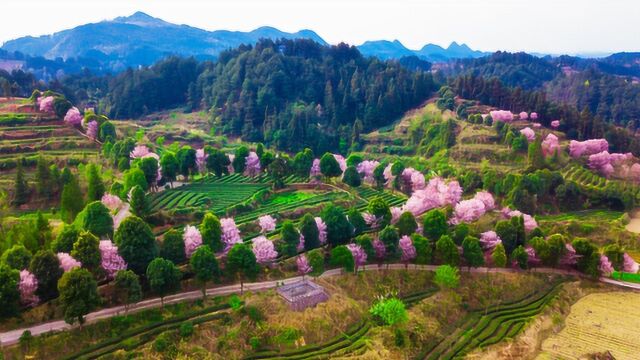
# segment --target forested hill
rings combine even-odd
[[[245,140],[266,142],[294,151],[308,146],[319,152],[338,149],[347,150],[352,138],[360,132],[390,124],[406,111],[422,102],[437,89],[429,72],[409,70],[397,61],[384,61],[364,57],[355,47],[342,44],[328,47],[309,40],[284,40],[261,40],[254,46],[244,46],[221,54],[217,62],[198,63],[191,59],[172,58],[148,68],[126,71],[110,81],[105,108],[111,118],[127,118],[136,117],[152,111],[186,102],[192,107],[210,109],[215,123],[226,134],[242,136]]]

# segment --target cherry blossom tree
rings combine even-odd
[[[40,300],[36,293],[38,287],[38,283],[37,279],[34,274],[25,269],[20,271],[20,279],[18,287],[20,294],[20,302],[25,306],[32,307],[38,304]]]
[[[539,226],[536,221],[531,215],[525,214],[517,210],[512,210],[506,207],[501,210],[502,216],[506,218],[510,218],[518,216],[523,216],[525,231],[529,232]]]
[[[68,272],[74,268],[83,266],[82,265],[82,264],[67,253],[61,252],[57,253],[58,258],[60,263],[60,267],[64,272]]]
[[[537,120],[539,116],[538,115],[536,112],[531,112],[530,117],[531,120],[533,121]]]
[[[502,243],[502,241],[495,231],[487,231],[482,233],[479,240],[482,246],[485,251],[492,251],[497,245]]]
[[[566,243],[565,245],[566,251],[565,253],[560,260],[560,264],[566,266],[573,266],[577,264],[577,261],[580,256],[576,252],[574,248],[570,243]]]
[[[490,211],[495,209],[495,202],[494,198],[492,194],[486,191],[480,191],[475,194],[474,198],[483,202],[486,211]]]
[[[244,175],[251,177],[254,177],[259,175],[261,170],[260,164],[260,160],[256,153],[252,151],[253,152],[250,152],[245,161],[245,168]]]
[[[526,137],[528,142],[532,142],[535,141],[535,137],[536,137],[534,130],[528,127],[525,128],[520,130],[521,135],[522,134]]]
[[[296,251],[299,252],[300,252],[304,251],[305,247],[305,239],[303,234],[301,233],[299,233],[299,239],[298,243],[296,247]]]
[[[390,208],[391,218],[391,223],[393,224],[397,223],[402,213],[404,212],[401,207],[392,207]]]
[[[202,236],[199,230],[195,226],[187,225],[184,229],[183,237],[185,249],[185,254],[188,259],[194,253],[198,247],[202,245]]]
[[[533,128],[536,129],[540,129],[542,126],[542,124],[535,122],[537,123],[532,123]]]
[[[71,107],[67,112],[64,118],[65,123],[66,123],[72,126],[77,127],[81,125],[83,118],[83,117],[80,112],[76,107]]]
[[[462,201],[455,206],[453,216],[450,221],[451,224],[468,223],[473,222],[477,220],[485,214],[485,207],[484,203],[480,200],[474,198],[472,199]]]
[[[399,243],[399,247],[401,251],[401,261],[407,265],[411,260],[415,259],[416,255],[417,255],[415,247],[413,244],[412,240],[409,236],[405,235],[400,238]]]
[[[523,111],[524,112],[520,112],[519,117],[520,120],[527,120],[529,117],[527,112]]]
[[[276,220],[270,215],[265,215],[258,218],[258,223],[261,228],[261,233],[267,233],[275,230],[276,228]]]
[[[343,174],[347,167],[346,160],[342,155],[338,154],[333,154],[333,155],[335,159],[338,163]]]
[[[367,212],[363,212],[362,215],[365,222],[370,228],[376,228],[379,224],[380,219],[374,215]]]
[[[318,230],[319,240],[320,244],[325,244],[327,241],[327,227],[323,220],[319,217],[315,217],[314,219],[316,223]]]
[[[547,156],[551,156],[555,154],[560,148],[559,141],[557,136],[551,133],[550,132],[542,142],[541,144],[543,155],[547,157]]]
[[[309,273],[314,270],[313,269],[312,267],[309,263],[307,257],[303,254],[299,256],[298,256],[296,260],[297,270],[299,275],[303,276]]]
[[[314,159],[312,165],[313,166],[311,166],[309,175],[310,179],[314,182],[319,182],[322,175],[321,173],[320,164],[320,159]]]
[[[550,124],[553,129],[555,129],[559,128],[560,124],[560,121],[558,120],[552,120]]]
[[[380,264],[382,263],[386,255],[386,247],[384,243],[380,240],[378,239],[374,239],[372,243],[372,246],[374,250],[375,256],[379,263]]]
[[[235,154],[228,154],[227,156],[229,160],[229,165],[227,166],[227,170],[229,174],[234,174],[233,160],[235,159]]]
[[[237,243],[242,243],[242,240],[240,236],[240,233],[237,227],[233,218],[221,218],[220,221],[222,231],[221,238],[222,241],[225,245],[225,253],[229,250]]]
[[[532,246],[528,246],[524,248],[528,256],[528,263],[533,266],[537,266],[541,264],[541,260],[537,255],[535,251]]]
[[[102,204],[106,207],[112,212],[114,212],[121,208],[122,204],[123,206],[123,201],[117,196],[112,194],[106,193],[102,196],[101,200]]]
[[[609,145],[606,139],[591,139],[589,140],[581,141],[570,140],[569,152],[571,157],[578,158],[582,156],[586,156],[596,154],[608,150]]]
[[[94,140],[97,138],[98,132],[98,123],[95,121],[90,121],[87,126],[87,130],[86,133],[89,138],[93,140]]]
[[[452,181],[446,184],[443,179],[439,177],[433,177],[428,183],[424,190],[415,190],[402,208],[402,212],[409,211],[416,216],[434,208],[441,207],[449,205],[453,205],[459,202],[462,195],[462,189],[457,181]]]
[[[41,101],[39,98],[39,109],[41,112],[52,113],[54,112],[54,98],[53,96],[49,96],[41,99]]]
[[[357,165],[356,170],[362,175],[363,181],[369,184],[373,184],[375,182],[373,174],[375,169],[380,163],[377,161],[364,160]]]
[[[392,172],[392,164],[388,164],[385,168],[383,172],[383,174],[385,181],[385,186],[391,186],[393,183],[395,179],[395,177]]]
[[[628,273],[632,273],[634,274],[638,273],[640,267],[638,263],[633,260],[628,254],[629,253],[624,253],[623,258],[623,271]]]
[[[491,118],[495,121],[499,121],[503,122],[508,123],[512,122],[514,119],[514,115],[510,111],[502,110],[496,110],[490,112]]]
[[[424,174],[418,171],[413,168],[409,167],[404,169],[401,175],[404,182],[411,185],[412,191],[421,190],[426,187]]]
[[[203,148],[196,150],[196,165],[200,173],[205,173],[206,171],[206,163],[208,156],[208,155]]]
[[[253,239],[253,245],[252,249],[258,263],[262,265],[266,265],[270,264],[277,258],[278,254],[275,249],[273,242],[268,239],[264,236],[259,236]]]
[[[137,145],[130,153],[129,155],[130,159],[134,159],[141,158],[147,156],[150,152],[149,148],[147,146],[143,145]]]
[[[113,279],[118,271],[127,269],[127,264],[118,252],[118,247],[109,240],[101,240],[99,244],[99,248],[101,255],[101,266],[105,271],[109,279]]]
[[[596,154],[590,155],[588,159],[589,167],[594,170],[606,177],[610,177],[615,171],[615,167],[619,166],[625,162],[633,159],[633,155],[630,153],[621,154],[623,153],[610,153],[606,151],[603,151]]]
[[[363,248],[359,245],[352,243],[351,243],[346,246],[353,256],[355,268],[355,272],[357,272],[358,268],[363,265],[366,264],[367,259],[367,255]]]
[[[607,275],[607,276],[613,273],[614,272],[614,268],[611,262],[608,258],[607,256],[603,255],[600,256],[599,270],[603,275]]]

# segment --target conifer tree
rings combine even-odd
[[[13,204],[17,206],[25,204],[29,198],[29,191],[28,184],[25,178],[24,171],[22,164],[22,160],[18,160],[14,187],[15,185]]]

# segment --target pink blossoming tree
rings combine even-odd
[[[357,273],[359,267],[364,266],[362,265],[366,264],[367,258],[367,254],[361,246],[353,243],[351,243],[346,246],[353,256],[355,268],[353,271]]]
[[[206,172],[206,163],[208,156],[208,155],[203,148],[196,150],[196,165],[198,169],[198,171],[202,174]]]
[[[198,247],[202,245],[202,236],[199,230],[195,226],[187,225],[184,229],[183,237],[185,250],[185,254],[187,258],[191,258],[192,254],[195,252]]]
[[[93,140],[96,140],[98,133],[98,123],[95,121],[90,121],[87,126],[87,130],[86,133],[89,138]]]
[[[508,123],[512,122],[514,119],[514,115],[510,111],[502,110],[496,110],[490,112],[491,118],[495,121],[499,121],[503,122]]]
[[[307,257],[303,254],[299,256],[298,256],[296,260],[297,270],[298,274],[304,277],[307,274],[314,270],[313,269],[311,265],[309,263]]]
[[[479,240],[482,246],[485,251],[492,251],[497,245],[502,243],[501,239],[500,238],[495,231],[487,231],[482,233]]]
[[[399,247],[401,251],[401,261],[407,266],[409,262],[416,258],[417,253],[414,245],[413,244],[412,240],[409,236],[405,235],[400,238],[399,243]]]
[[[225,244],[225,252],[226,252],[237,243],[241,243],[242,241],[239,230],[238,229],[233,218],[222,218],[220,220],[222,232],[221,237],[222,242]]]
[[[375,181],[373,175],[375,169],[380,163],[377,161],[364,160],[357,165],[356,170],[362,175],[363,181],[369,184],[373,184]]]
[[[246,158],[245,163],[245,168],[244,175],[251,177],[255,177],[259,175],[261,170],[260,161],[260,160],[256,153],[252,151],[249,154]]]
[[[570,140],[569,152],[571,157],[578,158],[582,156],[586,156],[596,154],[608,150],[609,145],[606,139],[591,139],[589,140],[581,141]]]
[[[74,268],[83,266],[82,265],[82,264],[67,253],[61,252],[60,252],[56,254],[60,263],[60,267],[64,272],[68,272]]]
[[[149,148],[147,146],[143,145],[138,145],[129,153],[130,159],[134,159],[141,158],[147,156],[150,152]]]
[[[121,208],[122,204],[123,206],[123,201],[117,196],[112,194],[106,193],[102,196],[101,200],[102,204],[106,207],[112,212],[114,212]]]
[[[262,265],[268,265],[272,263],[276,259],[278,255],[275,249],[273,242],[268,239],[264,236],[259,236],[253,239],[253,245],[252,249],[258,263]]]
[[[38,304],[40,300],[36,293],[38,287],[38,283],[37,279],[34,274],[25,269],[20,271],[20,279],[18,287],[20,294],[20,301],[23,305],[28,307],[32,307]]]
[[[376,259],[378,260],[378,264],[381,265],[385,258],[386,254],[386,249],[385,245],[382,241],[378,239],[374,239],[372,243]]]
[[[638,273],[640,267],[638,263],[626,253],[624,253],[623,258],[623,271],[628,273],[632,273],[634,274]]]
[[[520,130],[520,133],[524,135],[527,139],[528,142],[532,142],[535,141],[536,136],[534,130],[528,127],[525,128]]]
[[[559,128],[560,124],[560,121],[558,120],[552,120],[550,124],[553,129],[555,129]]]
[[[109,240],[101,240],[99,244],[99,248],[101,255],[101,267],[104,269],[106,274],[109,279],[113,279],[118,271],[127,269],[127,265],[125,261],[118,252],[118,247]]]
[[[261,233],[267,233],[275,230],[276,228],[276,220],[270,215],[265,215],[258,218],[258,223],[261,228]]]
[[[608,276],[612,274],[614,270],[614,268],[611,262],[608,258],[607,256],[603,255],[600,256],[599,270],[602,274]]]
[[[519,114],[519,119],[522,120],[527,120],[529,117],[527,112],[524,111]]]
[[[71,107],[67,112],[64,118],[65,123],[75,127],[79,127],[82,123],[83,117],[80,112],[76,107]]]
[[[327,227],[323,220],[319,217],[315,217],[314,220],[315,220],[319,235],[319,242],[324,245],[327,241]]]
[[[54,112],[54,98],[53,96],[49,96],[41,99],[41,101],[39,98],[39,109],[41,112],[52,113]]]
[[[543,154],[546,157],[554,155],[560,148],[559,141],[557,136],[551,133],[549,133],[544,140],[543,140],[541,145]]]

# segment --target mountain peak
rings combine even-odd
[[[157,18],[150,15],[141,11],[138,11],[129,16],[123,17],[118,17],[111,21],[113,22],[137,25],[145,27],[164,26],[169,26],[173,25],[161,19]]]

